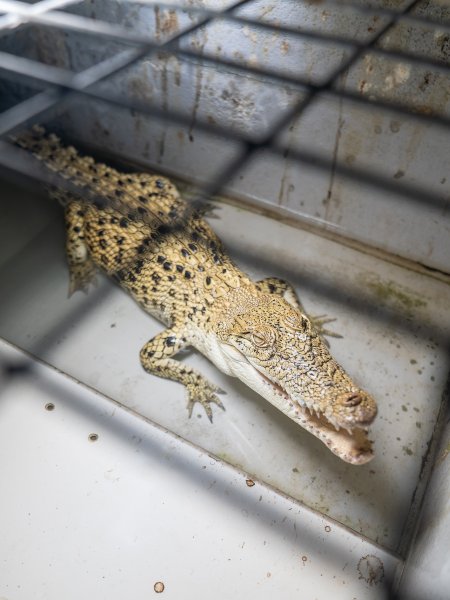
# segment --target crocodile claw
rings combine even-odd
[[[187,385],[188,395],[188,402],[187,406],[189,418],[191,418],[194,406],[197,402],[202,405],[207,416],[210,422],[213,423],[213,415],[211,407],[211,404],[215,404],[220,408],[225,411],[225,408],[221,401],[216,394],[218,393],[223,394],[227,392],[205,380],[199,380],[201,381]]]
[[[316,316],[311,316],[309,317],[312,324],[317,333],[323,337],[325,336],[329,337],[338,338],[342,338],[342,335],[331,330],[325,328],[324,325],[333,322],[337,319],[332,317],[331,318],[326,315],[318,315]],[[328,347],[329,345],[328,340],[324,340]]]

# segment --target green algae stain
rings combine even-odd
[[[383,304],[393,304],[409,313],[413,313],[415,309],[427,306],[427,302],[418,294],[398,284],[391,280],[387,281],[382,280],[376,274],[367,274],[362,277],[365,284]]]

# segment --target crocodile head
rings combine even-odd
[[[361,390],[334,359],[318,333],[314,330],[308,317],[281,297],[261,293],[239,295],[232,304],[225,317],[218,321],[215,329],[223,359],[226,363],[228,372],[236,376],[288,416],[325,443],[331,451],[345,461],[354,464],[364,464],[373,457],[372,445],[367,436],[367,429],[376,416],[377,408],[375,401],[369,394]]]

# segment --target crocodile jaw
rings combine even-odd
[[[323,442],[331,451],[344,461],[354,465],[361,465],[370,461],[374,457],[372,442],[368,439],[366,428],[356,427],[349,431],[342,428],[338,430],[323,414],[315,414],[308,408],[302,405],[294,399],[279,385],[269,379],[256,368],[234,347],[227,345],[222,345],[222,350],[227,358],[228,372],[237,377],[294,421]]]

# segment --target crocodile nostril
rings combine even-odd
[[[346,406],[356,406],[361,403],[362,399],[362,395],[356,393],[348,396],[343,400],[343,404]]]

